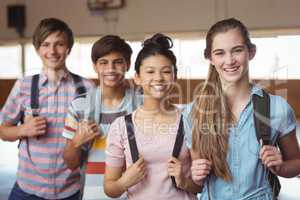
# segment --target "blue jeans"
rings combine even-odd
[[[11,192],[8,200],[46,200],[46,199],[30,194],[29,194],[25,192],[19,187],[17,183],[16,182]],[[80,194],[79,190],[78,192],[71,196],[66,198],[60,200],[79,200]]]

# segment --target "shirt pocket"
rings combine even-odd
[[[247,142],[246,140],[248,151],[250,156],[254,156],[258,158],[259,158],[259,154],[261,147],[259,143],[256,135],[256,131],[255,128],[254,123],[251,122],[249,129],[249,131],[247,137]]]

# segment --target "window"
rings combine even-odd
[[[19,45],[10,45],[6,46],[0,46],[0,78],[3,79],[13,79],[18,78],[22,76],[21,59],[21,46]]]
[[[298,55],[300,50],[300,36],[277,36],[279,37],[265,38],[254,38],[253,42],[257,47],[257,53],[252,62],[250,62],[250,74],[252,78],[259,79],[300,79],[300,72]]]
[[[279,35],[271,37],[253,37],[252,40],[257,46],[257,52],[249,67],[250,77],[253,79],[300,79],[300,71],[298,55],[300,51],[300,35]],[[204,79],[207,75],[209,62],[205,59],[203,54],[205,46],[205,39],[199,36],[195,37],[172,36],[175,45],[172,49],[177,58],[178,74],[178,78],[187,79]],[[75,43],[71,52],[67,60],[67,65],[70,71],[81,75],[87,78],[97,78],[97,74],[93,70],[91,58],[90,54],[93,42],[98,38],[79,38]],[[22,76],[21,61],[21,45],[8,45],[6,46],[0,46],[0,78],[17,78]],[[25,44],[25,75],[31,75],[39,72],[42,67],[41,61],[31,43]],[[129,41],[133,51],[130,69],[126,75],[126,78],[132,78],[134,74],[134,65],[137,54],[140,50],[142,41]]]
[[[299,66],[300,62],[299,58],[300,46],[300,37],[299,35],[297,36],[279,36],[277,39],[278,48],[279,52],[278,56],[279,58],[278,66],[277,66],[279,77],[277,78],[284,79],[300,79],[300,68]]]
[[[70,71],[76,74],[78,74],[87,78],[97,78],[97,74],[95,73],[91,59],[91,55],[92,43],[90,42],[76,42],[73,47],[71,52],[68,58],[67,59],[67,66]]]
[[[193,79],[206,78],[207,75],[209,62],[204,58],[204,54],[205,42],[203,39],[189,39],[191,40],[183,39],[177,39],[174,43],[175,53],[177,58],[178,72],[178,78],[189,79]]]
[[[29,43],[25,45],[25,75],[31,75],[39,73],[42,67],[42,62],[38,56],[34,47],[31,43]]]

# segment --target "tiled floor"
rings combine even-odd
[[[6,142],[4,142],[0,140],[0,153],[1,151],[0,158],[0,200],[6,200],[11,188],[13,185],[15,181],[15,175],[17,168],[17,155],[18,151],[17,147],[18,143],[16,142],[12,143]],[[279,200],[300,200],[300,177],[296,177],[296,178],[289,179],[281,178],[282,189],[281,191]],[[297,133],[299,141],[300,141],[300,124],[297,129]]]

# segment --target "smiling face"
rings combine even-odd
[[[67,57],[69,53],[68,42],[65,33],[58,31],[49,35],[41,44],[37,50],[37,52],[42,61],[43,65],[43,68],[47,70],[51,70],[56,71],[65,68],[65,62]]]
[[[145,96],[150,97],[157,99],[161,99],[167,95],[170,91],[175,81],[175,77],[174,68],[170,60],[166,57],[162,55],[156,54],[158,55],[154,55],[147,57],[142,61],[139,74],[135,74],[135,80],[136,84],[142,86],[143,90]]]
[[[212,44],[211,55],[209,59],[211,64],[214,66],[219,75],[222,84],[235,83],[242,81],[248,81],[248,75],[249,61],[254,57],[255,53],[254,49],[250,51],[245,42],[238,28],[234,28],[224,32],[217,33],[213,38]]]
[[[114,88],[119,86],[124,83],[123,82],[125,73],[129,66],[128,65],[124,57],[121,53],[117,52],[112,52],[108,54],[99,58],[98,59],[94,65],[94,69],[98,75],[99,81],[100,79],[100,83],[103,87],[107,87]]]

